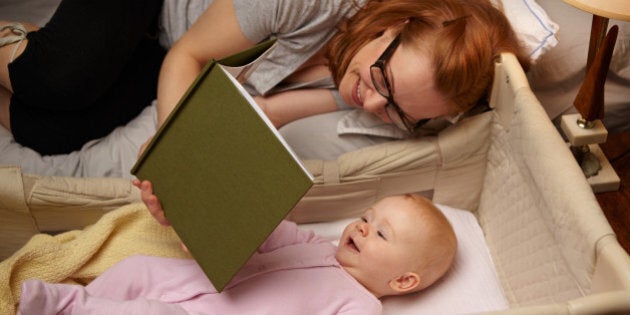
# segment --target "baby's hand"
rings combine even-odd
[[[164,212],[160,203],[157,197],[153,194],[151,182],[147,180],[141,182],[137,179],[133,179],[133,185],[137,187],[141,190],[141,198],[144,203],[147,207],[149,211],[156,220],[161,224],[165,226],[169,226],[170,224],[166,218]]]

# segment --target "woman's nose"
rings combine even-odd
[[[376,116],[386,123],[391,123],[391,119],[387,115],[387,109],[386,111],[387,104],[387,100],[381,95],[375,92],[374,92],[366,101],[363,105],[363,109],[368,112]]]
[[[373,87],[369,87],[365,93],[363,101],[363,108],[367,111],[376,114],[384,112],[385,108],[387,104],[387,99],[378,93]]]

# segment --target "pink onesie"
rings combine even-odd
[[[194,260],[141,256],[132,256],[120,262],[105,272],[86,287],[76,285],[50,284],[35,279],[23,282],[20,304],[21,315],[38,314],[165,314],[328,314],[382,314],[382,303],[350,275],[344,271],[334,257],[336,249],[331,243],[309,232],[299,230],[294,223],[284,221],[270,236],[229,284],[223,292],[218,293]]]

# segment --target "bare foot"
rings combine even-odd
[[[12,94],[7,90],[1,86],[0,87],[0,125],[10,131],[11,130],[9,109],[10,101]]]

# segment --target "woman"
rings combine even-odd
[[[521,51],[515,35],[504,15],[487,1],[450,0],[446,1],[389,0],[357,1],[330,0],[326,1],[279,1],[215,0],[191,28],[169,51],[163,65],[158,86],[158,124],[162,123],[205,63],[212,58],[221,58],[249,47],[269,37],[277,37],[278,46],[250,79],[246,87],[278,128],[304,117],[350,108],[361,108],[370,114],[355,114],[344,121],[349,133],[361,133],[373,139],[401,138],[415,132],[426,120],[437,117],[454,118],[467,111],[488,93],[493,77],[495,58],[503,51],[514,52],[527,67],[527,58]],[[282,132],[285,137],[291,137],[290,132]],[[337,142],[341,138],[327,137]]]

